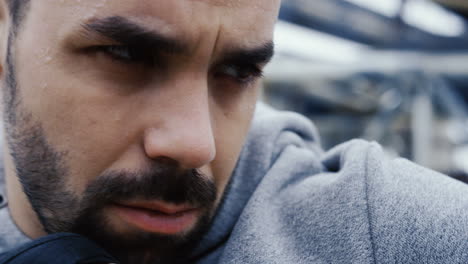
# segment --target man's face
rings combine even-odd
[[[88,0],[74,1],[52,0],[33,1],[16,37],[10,41],[9,68],[3,78],[10,76],[3,89],[7,144],[7,178],[12,212],[20,226],[32,235],[41,233],[40,229],[50,232],[68,231],[79,232],[91,237],[116,254],[126,248],[124,259],[136,263],[173,256],[196,241],[206,229],[223,193],[236,162],[253,114],[261,70],[271,55],[272,32],[280,0]],[[39,217],[40,225],[31,220],[18,218],[27,214],[29,203]],[[17,177],[28,198],[14,193],[15,186],[19,186]]]

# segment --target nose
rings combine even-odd
[[[173,98],[161,103],[155,111],[157,122],[154,122],[145,129],[143,142],[145,154],[151,159],[166,158],[174,160],[181,166],[187,169],[199,168],[209,163],[215,158],[216,152],[215,142],[208,96],[206,92],[193,93],[180,95],[178,100]]]

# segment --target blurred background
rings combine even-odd
[[[277,108],[299,112],[313,120],[320,131],[323,148],[327,149],[352,138],[361,138],[377,141],[383,145],[390,156],[401,156],[459,179],[468,183],[468,0],[283,0],[280,17],[275,34],[276,50],[277,54],[266,70],[266,83],[262,100]]]

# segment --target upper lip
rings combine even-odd
[[[116,204],[123,206],[135,208],[139,208],[148,210],[155,211],[170,215],[184,212],[189,211],[196,209],[196,208],[190,205],[186,204],[174,204],[161,201],[139,201],[129,202],[125,201],[127,202],[119,202]]]

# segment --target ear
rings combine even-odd
[[[0,74],[2,79],[3,79],[4,71],[4,67],[6,59],[8,45],[10,22],[8,7],[7,0],[0,0]]]
[[[0,106],[3,101],[3,89],[5,78],[6,60],[7,56],[8,46],[10,27],[10,20],[8,7],[7,0],[0,0],[0,88]],[[2,112],[2,109],[0,109],[0,112]]]

